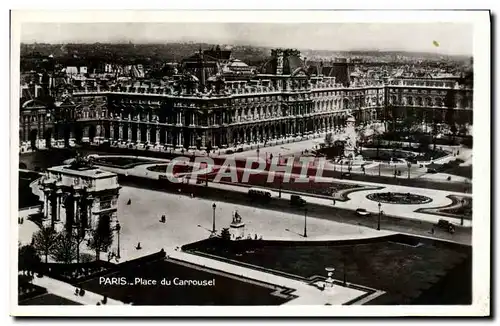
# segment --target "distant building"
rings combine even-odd
[[[64,127],[69,128],[70,138],[78,142],[83,140],[116,142],[127,145],[193,149],[223,148],[262,144],[275,144],[285,140],[309,138],[321,132],[339,132],[343,130],[348,116],[352,114],[358,124],[400,120],[412,113],[420,125],[433,125],[450,123],[472,126],[472,98],[471,75],[461,78],[407,77],[400,73],[398,78],[391,77],[392,66],[384,65],[380,69],[376,64],[370,65],[371,73],[365,67],[354,72],[351,62],[342,58],[327,62],[309,63],[295,49],[274,49],[268,59],[257,72],[241,61],[231,58],[230,51],[220,51],[216,50],[200,51],[182,60],[180,73],[167,80],[145,80],[137,78],[130,80],[119,80],[110,87],[95,85],[84,85],[73,91],[72,96],[75,106],[72,123]]]

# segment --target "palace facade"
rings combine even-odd
[[[131,146],[148,146],[158,148],[208,149],[237,148],[245,144],[269,144],[276,140],[287,138],[300,139],[324,132],[343,131],[348,114],[355,115],[357,125],[402,119],[411,114],[417,122],[427,125],[453,124],[470,127],[472,123],[472,110],[473,94],[472,87],[464,78],[382,78],[349,82],[348,61],[341,61],[331,65],[308,65],[295,50],[277,50],[272,51],[272,58],[257,73],[240,61],[229,60],[224,53],[225,66],[218,63],[217,59],[202,51],[184,61],[185,73],[168,80],[127,81],[105,86],[92,83],[78,87],[62,100],[49,106],[36,100],[21,104],[20,139],[22,146],[45,146],[63,141],[106,142]]]

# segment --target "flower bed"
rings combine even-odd
[[[367,195],[366,198],[371,199],[369,200],[376,201],[381,203],[396,204],[423,204],[431,202],[433,200],[430,198],[425,196],[409,193],[402,193],[389,192],[385,193],[372,193]]]

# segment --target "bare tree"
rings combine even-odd
[[[111,245],[113,241],[113,231],[110,224],[110,219],[105,217],[106,216],[101,216],[98,223],[97,227],[91,231],[91,235],[88,246],[95,251],[96,255],[96,260],[100,260],[100,253],[108,250]]]
[[[55,261],[63,263],[72,263],[77,257],[76,242],[71,233],[64,232],[57,235],[57,239],[50,255]]]
[[[54,247],[55,243],[57,239],[57,234],[55,230],[51,227],[43,227],[33,235],[33,245],[37,252],[45,256],[45,263],[49,262],[48,261],[48,257]]]

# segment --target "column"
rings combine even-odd
[[[48,219],[49,215],[49,202],[48,195],[49,197],[49,192],[44,190],[44,218],[47,219]]]
[[[156,135],[155,133],[156,139],[156,143],[154,144],[159,145],[160,143],[160,127],[157,123],[155,131]]]
[[[121,123],[119,123],[119,141],[122,141],[123,137],[123,124]]]
[[[99,121],[96,127],[96,133],[94,141],[97,139],[98,144],[103,137],[102,136],[102,131],[100,122]]]
[[[151,127],[152,126],[148,125],[146,127],[146,141],[149,145],[151,136],[150,134],[151,132]]]
[[[170,146],[172,145],[171,132],[168,128],[165,131],[165,138],[166,144]]]
[[[206,136],[205,131],[203,131],[201,137],[202,146],[205,147],[206,147]]]
[[[80,222],[79,211],[79,206],[78,204],[80,200],[80,194],[76,193],[74,195],[74,202],[73,200],[74,207],[73,209],[74,213],[73,217],[74,215],[73,223],[78,223]]]
[[[128,141],[131,142],[132,140],[132,125],[130,122],[128,125],[128,131],[127,129],[128,137]],[[137,130],[139,130],[138,128]],[[139,139],[138,137],[137,139]]]
[[[109,125],[110,131],[110,138],[108,139],[113,140],[114,140],[114,124],[112,120]]]
[[[62,214],[61,209],[61,204],[62,200],[61,195],[62,197],[62,192],[60,189],[57,191],[56,200],[56,212],[55,221],[60,221],[62,220],[61,215]]]

